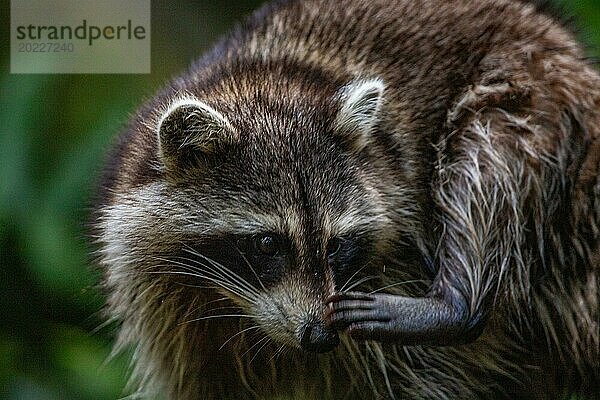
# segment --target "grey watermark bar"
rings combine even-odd
[[[150,73],[151,58],[150,31],[150,0],[11,0],[11,73]]]

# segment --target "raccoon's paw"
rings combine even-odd
[[[346,331],[351,337],[361,340],[373,340],[383,342],[393,342],[403,345],[453,345],[467,343],[476,339],[482,332],[485,322],[481,312],[469,313],[466,305],[458,301],[454,304],[442,299],[429,297],[413,298],[380,293],[372,294],[356,292],[345,292],[335,294],[327,299],[324,319],[331,328],[340,331]]]
[[[398,335],[395,328],[398,324],[396,319],[401,316],[396,314],[395,305],[396,296],[383,294],[369,294],[358,292],[346,292],[333,295],[327,301],[328,305],[324,320],[335,330],[344,330],[355,339],[363,340],[398,341]]]

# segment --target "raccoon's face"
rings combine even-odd
[[[322,108],[300,104],[287,108],[257,103],[252,105],[259,117],[223,112],[193,96],[182,97],[173,102],[157,123],[159,160],[163,178],[146,197],[136,196],[136,207],[152,217],[130,229],[148,229],[139,235],[150,241],[148,248],[159,248],[160,260],[171,260],[170,269],[206,280],[239,306],[265,333],[278,342],[316,352],[330,351],[339,343],[338,335],[326,327],[323,320],[325,299],[336,291],[347,290],[360,281],[363,269],[385,250],[389,239],[395,232],[392,204],[385,190],[398,192],[393,183],[382,182],[382,174],[393,175],[393,169],[386,171],[389,163],[370,154],[373,134],[377,127],[385,87],[379,79],[353,82],[342,88],[330,99],[331,105]]]

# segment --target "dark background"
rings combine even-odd
[[[10,18],[8,1],[0,0],[0,101],[0,399],[114,399],[122,397],[128,369],[127,357],[122,355],[107,363],[115,326],[103,326],[101,311],[104,299],[97,286],[100,274],[92,268],[84,228],[94,187],[106,152],[120,128],[143,99],[150,97],[171,77],[183,70],[236,22],[257,7],[260,1],[152,1],[152,73],[145,75],[27,75],[9,74],[9,34]],[[590,45],[590,56],[600,55],[594,47],[600,45],[600,0],[575,0],[562,2],[571,15],[576,16],[583,41]]]

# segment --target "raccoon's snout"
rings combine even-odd
[[[303,349],[310,352],[323,353],[333,350],[340,342],[337,332],[327,328],[323,322],[312,322],[305,325],[301,338],[300,344]]]

